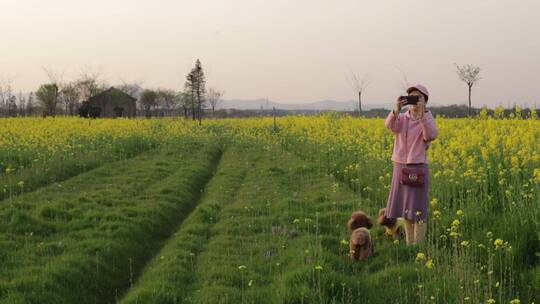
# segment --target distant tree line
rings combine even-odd
[[[524,118],[530,117],[532,109],[528,108],[523,109],[517,105],[511,108],[505,108],[501,106],[498,106],[493,109],[489,109],[486,107],[480,108],[470,107],[467,105],[462,105],[452,104],[454,105],[442,106],[431,106],[427,108],[436,116],[451,118],[463,118],[473,116],[490,116],[496,118],[513,118],[517,116]],[[365,117],[386,117],[390,110],[386,109],[372,109],[363,113]],[[533,117],[538,113],[540,109],[536,109],[534,112]]]
[[[39,86],[36,91],[25,94],[21,92],[15,94],[13,88],[13,78],[0,78],[0,117],[15,116],[45,116],[68,115],[79,115],[83,104],[91,97],[109,89],[111,85],[102,80],[99,73],[83,71],[79,77],[70,81],[65,81],[62,76],[49,70],[45,70],[49,81]],[[151,117],[180,116],[200,121],[207,111],[212,115],[221,102],[224,92],[214,87],[207,89],[205,77],[201,62],[197,59],[195,66],[187,75],[185,83],[181,84],[179,90],[163,88],[143,88],[142,84],[136,82],[132,83],[124,82],[114,85],[114,87],[137,99],[137,116]]]
[[[478,108],[471,107],[470,111],[468,105],[454,105],[445,106],[433,106],[428,109],[436,116],[450,118],[464,118],[469,117],[469,110],[472,116],[500,118],[513,118],[520,117],[522,118],[537,117],[536,115],[540,114],[540,108],[532,112],[530,108],[523,109],[516,105],[512,108],[504,108],[500,105],[494,109]],[[309,116],[332,112],[341,115],[346,115],[357,116],[357,111],[341,111],[319,110],[294,110],[276,109],[275,111],[271,109],[251,109],[247,110],[233,109],[220,109],[215,111],[215,118],[244,118],[260,116],[273,116],[302,115]],[[368,110],[364,110],[362,116],[369,118],[385,118],[391,110],[383,108],[375,108]]]
[[[113,86],[137,99],[137,116],[151,117],[180,116],[201,122],[207,111],[213,117],[235,117],[299,115],[312,115],[329,111],[306,110],[252,110],[218,109],[225,91],[213,88],[206,89],[206,78],[201,62],[197,59],[194,66],[187,75],[185,81],[179,90],[160,88],[143,88],[141,83],[133,83],[123,82]],[[0,78],[0,117],[15,116],[36,116],[79,115],[83,104],[91,97],[108,89],[110,85],[102,80],[99,73],[84,71],[77,78],[70,81],[65,81],[62,76],[45,69],[49,81],[41,85],[36,91],[25,94],[21,92],[15,93],[13,87],[13,77]],[[516,106],[510,109],[504,109],[501,105],[493,109],[472,107],[471,98],[472,86],[480,80],[480,68],[471,64],[460,66],[456,64],[458,77],[467,84],[469,96],[468,105],[454,105],[434,107],[429,107],[433,114],[445,117],[489,116],[496,117],[509,117],[513,115],[523,117],[529,117],[532,112],[528,109],[522,109]],[[367,74],[362,78],[353,72],[349,83],[359,98],[357,111],[341,112],[343,114],[360,115],[364,117],[386,117],[389,110],[381,109],[362,110],[361,96],[370,82]],[[410,85],[405,74],[402,72],[404,80],[402,85],[405,89]]]

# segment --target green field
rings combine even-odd
[[[433,195],[446,202],[441,218],[430,215],[426,244],[412,246],[386,239],[379,224],[371,229],[375,244],[375,255],[367,262],[352,262],[349,257],[347,221],[353,211],[362,209],[373,217],[386,204],[388,161],[365,158],[360,172],[353,179],[336,169],[336,162],[347,163],[350,156],[340,154],[339,145],[328,143],[336,153],[329,157],[328,148],[281,131],[280,140],[262,142],[243,136],[208,135],[204,137],[182,136],[161,145],[138,145],[136,149],[125,143],[122,157],[112,154],[80,155],[63,161],[53,159],[20,168],[15,178],[5,174],[0,176],[7,187],[0,205],[0,303],[485,303],[489,298],[505,304],[516,298],[527,304],[539,300],[540,282],[538,213],[538,185],[530,184],[532,200],[524,199],[520,206],[506,206],[503,200],[488,206],[477,201],[485,195],[481,189],[467,197],[461,189],[462,184],[446,185],[440,177],[432,190]],[[451,232],[459,232],[461,239],[449,237]],[[264,127],[258,132],[266,134],[270,128]],[[417,253],[425,253],[426,259],[420,258]],[[16,186],[23,180],[26,188]],[[429,259],[434,267],[426,267]]]

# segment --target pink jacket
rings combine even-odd
[[[398,117],[391,111],[385,121],[385,126],[395,134],[395,138],[393,152],[391,160],[400,163],[428,163],[427,152],[430,142],[436,138],[439,132],[431,112],[427,111],[422,119],[414,119],[408,111],[404,113],[399,113]]]

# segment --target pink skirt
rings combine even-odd
[[[388,196],[385,215],[389,218],[395,218],[402,217],[414,221],[426,221],[428,212],[428,194],[430,181],[428,164],[424,163],[418,164],[406,164],[410,167],[426,167],[426,174],[424,186],[416,187],[400,184],[400,179],[401,169],[406,165],[401,163],[393,162],[393,172],[391,186]]]

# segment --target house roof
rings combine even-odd
[[[89,101],[94,100],[99,98],[104,95],[113,95],[111,94],[118,95],[124,95],[124,97],[126,97],[134,101],[138,100],[137,99],[128,94],[123,91],[113,87],[110,87],[110,88],[102,92],[92,96],[87,100]]]

